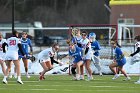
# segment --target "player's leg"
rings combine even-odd
[[[86,59],[85,62],[85,67],[89,75],[88,80],[92,80],[93,79],[92,75],[92,71],[90,67],[91,61],[90,59]]]
[[[128,76],[123,68],[123,66],[118,66],[119,71],[121,71],[121,73],[127,78],[125,79],[123,80],[128,80],[132,79]]]
[[[109,65],[110,70],[114,73],[114,77],[112,78],[113,80],[119,78],[119,74],[117,74],[116,69],[117,65],[118,66],[117,62],[113,62],[113,63]]]
[[[5,74],[2,82],[5,84],[9,83],[7,81],[7,79],[8,75],[10,70],[11,70],[11,60],[6,60],[5,62],[7,67],[6,72]]]
[[[80,67],[81,75],[80,76],[80,80],[84,80],[84,65],[83,63]]]
[[[117,67],[119,65],[115,62],[113,62],[113,63],[109,65],[110,70],[115,74],[117,74],[115,67]]]
[[[76,70],[75,72],[76,68],[76,65],[74,64],[72,64],[71,71],[73,76],[73,80],[76,80]]]
[[[98,69],[99,75],[103,76],[102,75],[101,66],[100,62],[100,58],[96,56],[94,56],[94,62],[95,60],[94,64],[97,69]]]
[[[80,80],[81,70],[80,68],[83,63],[84,62],[80,61],[76,63],[76,68],[77,72],[76,79],[79,80]]]
[[[24,65],[26,76],[27,78],[31,78],[30,77],[28,73],[28,59],[24,58],[22,58]]]
[[[17,74],[16,67],[14,67],[14,78],[17,78]]]
[[[20,68],[20,64],[19,60],[13,60],[13,62],[16,68],[17,76],[17,82],[21,84],[23,84],[23,81],[22,83],[21,78]]]
[[[44,76],[46,72],[52,69],[51,61],[45,61],[47,62],[42,62],[40,63],[43,69],[43,70],[40,74],[40,75],[39,79],[42,80],[44,79]]]
[[[3,74],[4,74],[5,77],[6,74],[6,69],[4,63],[4,61],[0,59],[0,62]]]

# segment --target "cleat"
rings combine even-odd
[[[77,77],[73,76],[72,80],[76,80],[76,78]]]
[[[3,84],[7,84],[8,83],[6,79],[3,79],[2,83],[3,81]]]
[[[86,81],[90,81],[93,80],[93,77],[91,76],[87,78]]]
[[[136,84],[140,84],[140,80],[136,81],[138,82],[133,82]]]
[[[80,76],[80,80],[84,80],[84,76]]]
[[[14,74],[14,78],[17,78],[17,76],[18,75]]]
[[[129,77],[125,77],[127,78],[122,81],[130,81],[132,79]]]
[[[30,75],[28,74],[25,75],[27,76],[25,77],[30,78]]]
[[[42,76],[43,80],[45,80],[45,76],[44,75]],[[39,74],[41,77],[41,72]]]
[[[78,74],[76,74],[76,80],[80,80],[80,75]]]
[[[9,75],[9,78],[12,78],[12,75]]]
[[[79,79],[77,76],[76,80],[79,81],[80,80],[80,76]]]
[[[43,75],[43,80],[45,80],[45,77]]]
[[[102,76],[103,76],[102,72],[100,72],[99,75]]]
[[[114,80],[120,77],[117,73],[116,75],[113,75],[115,76],[111,79]]]
[[[44,80],[42,75],[41,77],[40,75],[39,80],[39,81]]]
[[[22,84],[24,83],[20,80],[17,80],[17,83]]]

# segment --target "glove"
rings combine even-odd
[[[135,56],[133,55],[135,54],[130,54],[131,57]]]
[[[28,54],[33,55],[33,53],[31,52]]]

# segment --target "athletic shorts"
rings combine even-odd
[[[18,52],[14,51],[9,51],[7,52],[6,52],[5,56],[5,60],[18,60]]]
[[[5,53],[1,53],[3,54],[0,54],[0,60],[5,60]]]
[[[84,60],[85,60],[89,59],[90,61],[93,57],[93,53],[94,52],[90,51],[85,55]]]
[[[117,60],[117,62],[118,66],[122,66],[125,65],[126,61],[126,59],[124,58],[121,60]]]
[[[48,57],[44,58],[46,57],[42,58],[44,57],[38,59],[39,63],[41,63],[51,61],[50,57]]]

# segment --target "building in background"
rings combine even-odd
[[[140,11],[139,13],[140,7],[140,0],[110,0],[111,13],[110,18],[110,24],[120,24],[135,25],[133,24],[137,25],[140,25]],[[130,30],[131,36],[133,40],[134,36],[138,35],[140,31],[140,27],[138,28],[129,28]],[[127,38],[128,37],[128,33],[126,33]]]

